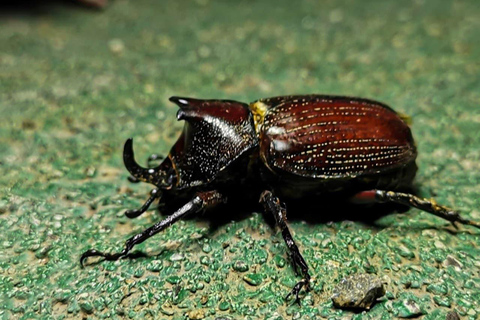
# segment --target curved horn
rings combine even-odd
[[[160,166],[153,168],[145,168],[141,166],[136,162],[134,158],[133,145],[133,139],[129,138],[125,143],[124,147],[123,158],[125,166],[132,176],[138,179],[138,180],[158,185],[160,181],[164,180],[166,174],[160,170]]]

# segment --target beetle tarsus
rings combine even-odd
[[[157,189],[153,189],[150,194],[150,196],[142,206],[142,207],[138,209],[128,210],[124,214],[129,218],[135,218],[146,212],[155,199],[159,198],[161,196],[161,192]]]
[[[454,212],[457,214],[457,220],[451,222],[454,224],[456,222],[462,223],[463,224],[470,225],[472,226],[480,229],[480,223],[477,222],[472,220],[464,219],[464,218],[460,216],[458,212]]]
[[[286,213],[286,208],[280,201],[278,197],[274,196],[272,192],[268,191],[264,191],[260,198],[260,202],[264,204],[265,211],[275,216],[276,223],[280,229],[285,242],[290,252],[290,255],[294,269],[297,275],[302,275],[303,279],[296,284],[290,293],[286,297],[287,301],[293,294],[295,297],[295,301],[299,303],[299,293],[304,286],[307,291],[311,290],[309,284],[311,277],[308,270],[308,267],[297,246],[291,234],[287,224]]]
[[[305,276],[308,281],[310,277],[308,273],[308,267],[304,259],[300,253],[297,246],[292,246],[287,244],[287,245],[291,251],[291,257],[294,268],[297,275],[301,276]]]
[[[287,295],[285,298],[285,300],[289,301],[290,297],[295,296],[294,304],[295,303],[301,304],[300,303],[300,299],[299,295],[303,286],[308,292],[310,289],[309,284],[309,280],[307,279],[302,279],[301,281],[297,282],[297,283],[293,288]]]
[[[456,228],[455,223],[460,223],[466,225],[470,225],[480,229],[480,223],[464,218],[456,211],[445,206],[438,205],[433,199],[427,199],[418,197],[412,194],[392,191],[379,190],[375,190],[375,202],[392,202],[416,208],[432,214],[451,222]]]
[[[89,257],[100,256],[105,258],[105,260],[112,261],[120,259],[122,257],[126,256],[128,252],[124,252],[127,250],[123,250],[122,252],[115,254],[111,254],[105,253],[98,251],[95,249],[90,249],[83,253],[80,259],[80,263],[82,267],[84,267],[84,263],[87,258]]]

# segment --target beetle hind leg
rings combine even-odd
[[[351,201],[355,203],[382,203],[391,202],[413,207],[432,214],[451,222],[455,227],[455,223],[459,223],[473,226],[480,229],[480,223],[475,221],[463,218],[458,212],[448,207],[439,205],[432,199],[427,199],[418,197],[412,194],[392,191],[378,190],[366,190],[358,193],[351,198]]]
[[[290,252],[290,255],[294,269],[297,274],[302,276],[302,279],[297,283],[286,297],[287,301],[291,296],[295,296],[295,302],[300,302],[299,294],[304,287],[308,292],[310,289],[310,281],[311,277],[308,270],[308,267],[297,246],[291,234],[287,224],[286,213],[286,209],[280,202],[279,198],[275,197],[270,191],[264,191],[261,196],[260,201],[264,205],[265,211],[274,215],[277,224],[281,230],[285,242]]]

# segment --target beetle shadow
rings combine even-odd
[[[291,221],[304,221],[310,224],[323,224],[331,222],[353,221],[362,223],[372,228],[379,229],[383,228],[377,224],[377,220],[387,215],[406,212],[409,208],[405,206],[391,203],[383,204],[362,205],[350,203],[344,200],[326,199],[322,201],[312,201],[308,202],[300,201],[293,201],[286,204],[287,208],[287,218]]]
[[[377,220],[390,214],[402,213],[410,210],[407,206],[392,204],[356,205],[340,199],[304,199],[285,203],[287,211],[287,221],[303,221],[310,225],[325,224],[331,222],[352,221],[359,222],[374,230],[380,230],[385,227],[378,225]],[[257,212],[262,214],[266,223],[274,230],[276,226],[276,222],[273,215],[265,213],[263,208],[258,202],[252,201],[244,202],[236,202],[219,206],[199,216],[191,216],[186,219],[199,219],[209,224],[209,233],[212,234],[225,225],[233,221],[237,222],[250,218],[253,212]]]
[[[387,227],[383,223],[379,223],[379,219],[392,214],[402,214],[410,210],[410,206],[394,203],[355,204],[348,201],[349,196],[341,193],[335,194],[335,193],[312,197],[307,197],[296,200],[290,200],[285,203],[288,221],[303,221],[311,225],[324,224],[331,222],[352,221],[361,223],[367,228],[377,231],[381,231]],[[229,203],[218,207],[214,210],[203,215],[202,219],[208,220],[212,233],[222,226],[232,221],[240,221],[249,217],[252,212],[257,212],[262,213],[266,223],[268,223],[274,229],[276,224],[274,217],[270,214],[265,214],[263,206],[259,204],[258,198],[251,196],[247,196],[243,193],[239,192],[238,197],[234,197]],[[448,227],[435,225],[428,226],[421,224],[416,228],[423,229],[441,229],[451,233],[456,234],[461,231],[451,226]],[[423,195],[418,186],[414,184],[408,188],[399,191],[413,194],[422,197],[435,197],[433,193]]]

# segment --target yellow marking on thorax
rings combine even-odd
[[[254,124],[256,133],[259,134],[260,131],[264,122],[265,115],[267,111],[269,106],[264,103],[260,101],[256,101],[258,102],[252,103],[249,106],[254,118]]]
[[[413,121],[412,122],[412,118],[408,115],[403,113],[397,113],[401,120],[405,122],[408,126],[411,126]]]

